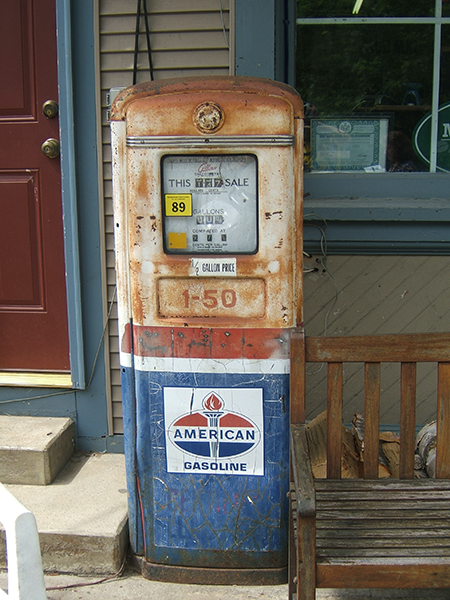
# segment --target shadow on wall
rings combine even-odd
[[[305,260],[305,269],[311,268],[318,269],[304,275],[304,314],[306,336],[326,335],[333,336],[450,331],[450,304],[447,299],[450,286],[450,262],[446,256],[329,256],[324,260],[314,256]],[[434,419],[434,406],[426,400],[436,391],[436,375],[430,365],[422,365],[417,377],[417,423],[426,423]],[[307,392],[312,398],[315,409],[306,418],[311,419],[326,408],[325,365],[308,368]],[[399,394],[399,372],[391,366],[382,369],[382,386],[390,391],[381,412],[381,422],[387,424],[397,422],[397,416],[392,412],[390,399]],[[357,364],[346,368],[344,377],[353,381],[344,400],[344,421],[351,422],[353,415],[346,412],[346,405],[354,405],[355,397],[360,403],[358,410],[363,411],[364,394],[362,374]]]

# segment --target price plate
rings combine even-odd
[[[264,318],[266,305],[266,289],[264,280],[255,278],[234,280],[178,278],[163,278],[158,281],[158,294],[159,316],[163,318],[215,317]]]

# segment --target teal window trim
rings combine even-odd
[[[313,254],[321,253],[325,247],[328,254],[381,254],[450,255],[450,175],[422,173],[358,174],[306,173],[304,179],[304,249]]]
[[[235,0],[235,67],[234,71],[237,76],[251,76],[268,78],[294,85],[295,75],[295,17],[296,5],[294,0]]]
[[[85,371],[84,364],[80,280],[80,268],[78,238],[78,220],[77,215],[74,128],[72,74],[72,52],[70,0],[56,0],[58,69],[61,164],[62,202],[63,212],[67,299],[70,354],[72,385],[74,389],[85,389]]]
[[[275,0],[235,0],[235,75],[240,76],[254,76],[275,79],[275,67],[276,63],[275,50]]]

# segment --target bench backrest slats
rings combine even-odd
[[[436,459],[436,478],[450,478],[450,363],[440,363],[438,366],[438,395],[437,418],[437,436]]]
[[[379,424],[380,402],[380,363],[365,363],[364,377],[365,379],[365,412],[364,441],[364,479],[376,479],[378,476],[379,454]]]
[[[401,404],[400,411],[400,446],[399,475],[400,479],[414,479],[414,473],[415,428],[416,422],[416,363],[401,363],[401,375],[400,400]]]
[[[381,363],[401,363],[400,400],[400,436],[399,479],[414,479],[414,455],[416,431],[416,392],[417,362],[436,362],[438,366],[436,478],[450,479],[450,333],[367,336],[329,337],[304,337],[300,330],[293,330],[291,338],[291,414],[293,423],[304,423],[306,414],[305,395],[305,363],[328,363],[327,374],[327,479],[341,479],[342,425],[343,379],[344,363],[364,363],[365,395],[364,424],[364,479],[377,479],[379,470],[380,385]]]
[[[329,424],[327,428],[327,477],[331,479],[340,479],[341,475],[341,445],[342,437],[341,427],[331,426],[331,424],[342,423],[343,368],[342,363],[328,363],[327,396],[327,423]]]

